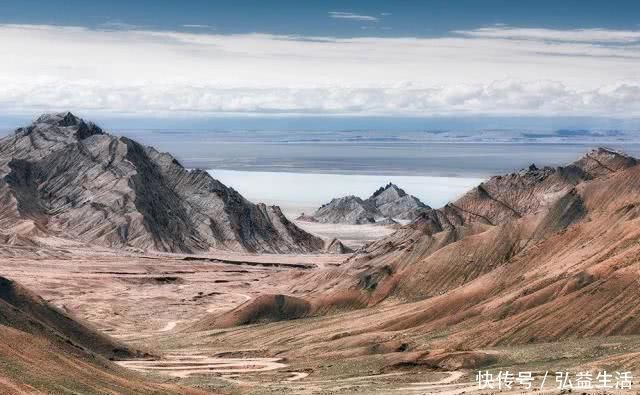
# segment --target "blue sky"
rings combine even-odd
[[[358,117],[372,119],[416,118],[453,119],[457,117],[498,118],[614,119],[613,124],[636,124],[640,116],[640,1],[425,1],[122,1],[0,1],[0,47],[4,56],[0,65],[0,113],[4,119],[21,119],[39,112],[68,110],[101,119],[200,118],[220,117],[254,119],[262,117]]]
[[[443,35],[452,30],[471,29],[499,23],[523,27],[541,27],[562,29],[583,28],[636,29],[640,23],[640,2],[631,0],[594,1],[590,0],[550,0],[522,1],[496,0],[443,0],[389,1],[371,0],[353,1],[343,0],[271,1],[245,0],[227,1],[193,0],[188,1],[166,0],[129,1],[121,0],[104,1],[58,0],[2,0],[0,4],[0,23],[11,23],[70,25],[96,27],[123,24],[153,29],[170,30],[198,30],[183,25],[196,25],[207,26],[223,34],[260,32],[277,34],[322,35],[344,37],[369,35],[371,29],[380,35],[429,37]],[[328,12],[342,12],[377,18],[376,22],[342,18],[330,18]]]

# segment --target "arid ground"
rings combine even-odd
[[[388,368],[392,362],[374,355],[341,359],[317,360],[302,356],[294,359],[278,357],[279,349],[290,349],[288,342],[298,343],[300,334],[314,329],[314,318],[267,325],[268,337],[245,336],[250,328],[193,332],[187,329],[207,313],[224,312],[260,295],[287,292],[290,279],[317,266],[336,265],[347,257],[336,255],[289,255],[255,256],[223,253],[210,256],[211,260],[185,260],[185,256],[131,255],[108,251],[65,250],[57,257],[32,258],[30,250],[25,258],[9,258],[4,261],[3,274],[22,283],[55,305],[91,323],[98,329],[118,339],[162,357],[147,361],[135,360],[117,362],[122,366],[187,386],[227,393],[383,393],[453,393],[474,386],[472,374],[466,371],[440,372],[422,368]],[[321,336],[334,336],[336,320],[352,320],[369,313],[364,312],[332,317],[333,327],[326,328],[326,335],[314,334],[314,338]]]
[[[370,338],[359,338],[356,333],[364,325],[375,325],[371,317],[385,317],[385,311],[397,308],[392,301],[369,309],[340,313],[328,316],[204,331],[189,329],[208,314],[225,312],[263,294],[291,293],[290,284],[299,276],[339,264],[349,256],[339,255],[261,255],[223,253],[196,257],[183,255],[126,253],[105,249],[87,249],[70,246],[57,246],[47,250],[12,248],[5,249],[2,274],[20,282],[55,305],[90,323],[101,331],[156,356],[147,360],[118,361],[120,365],[149,376],[150,380],[183,385],[217,393],[294,394],[344,394],[357,393],[432,394],[490,393],[479,389],[475,379],[475,358],[493,356],[489,370],[531,371],[541,376],[545,370],[576,369],[594,361],[640,352],[640,336],[609,337],[605,343],[596,338],[510,347],[488,347],[472,352],[457,350],[459,358],[454,357],[441,366],[413,363],[413,351],[403,349],[403,330],[376,334],[379,350],[371,346]],[[438,333],[427,333],[421,338],[407,332],[407,342],[415,349],[429,345],[435,337],[447,338],[445,330]],[[334,342],[341,337],[352,340],[341,343]],[[515,389],[501,393],[522,393]],[[358,342],[367,345],[363,351]],[[555,383],[549,385],[550,394]]]

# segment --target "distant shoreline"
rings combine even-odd
[[[350,195],[354,195],[366,198],[378,188],[392,182],[430,206],[437,208],[458,197],[485,179],[480,177],[442,177],[413,175],[343,174],[287,172],[247,171],[212,169],[209,173],[224,184],[238,191],[246,198],[256,203],[261,202],[280,206],[285,214],[291,219],[303,212],[310,213],[333,198]]]

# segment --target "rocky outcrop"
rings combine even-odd
[[[296,221],[313,222],[319,222],[311,215],[306,215],[304,212],[296,218]]]
[[[128,138],[109,135],[100,128],[69,113],[43,115],[30,126],[18,129],[13,135],[0,140],[0,223],[7,229],[23,228],[27,224],[41,233],[109,247],[128,247],[171,252],[200,252],[216,249],[253,252],[296,253],[322,250],[324,244],[322,240],[305,232],[286,219],[278,207],[251,203],[234,190],[224,185],[202,170],[187,171],[173,156],[142,145]]]
[[[322,206],[314,213],[313,217],[317,222],[326,223],[361,224],[374,223],[380,215],[380,213],[374,205],[355,196],[345,196],[347,197],[335,198],[328,203]]]
[[[599,148],[588,153],[578,160],[566,166],[538,168],[534,166],[516,173],[492,177],[475,188],[456,201],[448,204],[438,212],[438,216],[442,221],[442,226],[480,222],[492,225],[502,224],[521,217],[538,212],[552,204],[568,193],[578,184],[637,165],[636,159],[617,151],[604,148]]]
[[[344,254],[353,253],[354,251],[350,248],[346,246],[339,240],[335,238],[328,242],[326,249],[325,247],[325,249],[328,253],[337,254]]]
[[[367,201],[372,203],[384,217],[403,220],[414,220],[420,213],[431,208],[423,203],[416,197],[408,194],[402,189],[390,182],[389,184],[377,190]]]
[[[352,195],[334,199],[330,202],[322,206],[311,216],[302,216],[299,220],[327,223],[356,224],[370,224],[397,225],[394,219],[403,220],[413,220],[421,213],[432,209],[413,196],[409,194],[394,184],[390,183],[380,188],[365,200]]]

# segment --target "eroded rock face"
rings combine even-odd
[[[100,128],[69,113],[43,115],[30,126],[16,130],[15,134],[0,140],[0,223],[6,228],[24,228],[25,223],[31,224],[29,229],[60,237],[111,247],[128,247],[173,252],[198,252],[216,249],[256,252],[305,252],[321,250],[324,245],[322,240],[305,232],[286,219],[278,207],[252,204],[234,190],[227,187],[202,170],[187,171],[173,156],[142,145],[128,138],[109,135]]]
[[[389,184],[379,189],[370,197],[367,200],[375,206],[384,217],[405,220],[413,220],[423,211],[430,209],[430,207],[423,203],[416,197],[408,194],[402,189],[390,182]]]
[[[619,152],[600,147],[588,153],[578,160],[566,166],[538,168],[534,166],[516,173],[492,177],[456,201],[445,206],[439,214],[441,218],[446,216],[445,224],[450,224],[479,222],[495,225],[504,223],[537,212],[547,207],[569,192],[578,184],[631,167],[637,164],[636,159]]]
[[[361,224],[374,223],[380,215],[380,213],[374,205],[355,196],[345,196],[347,197],[335,198],[321,207],[314,213],[313,217],[317,222],[326,223]]]
[[[492,177],[471,190],[459,199],[440,208],[422,211],[414,221],[388,236],[372,243],[357,252],[349,261],[350,266],[368,269],[390,265],[408,266],[425,259],[446,246],[490,229],[498,236],[487,244],[497,246],[507,240],[519,237],[524,240],[544,238],[588,217],[588,210],[578,190],[588,182],[606,178],[636,167],[637,160],[622,153],[604,148],[599,148],[588,153],[576,161],[565,166],[540,168],[533,166],[514,173]],[[520,240],[511,241],[498,253],[494,253],[496,262],[500,262],[521,249]],[[519,224],[523,229],[515,229],[513,224]],[[450,268],[453,258],[448,258]],[[468,256],[460,252],[459,257]],[[536,217],[526,221],[526,217]],[[526,227],[521,223],[529,223]]]
[[[334,238],[329,242],[328,243],[325,249],[328,253],[337,254],[344,254],[353,253],[354,251],[350,248],[346,246],[338,239]]]
[[[300,218],[304,220],[326,223],[345,224],[367,224],[371,223],[394,224],[394,219],[411,220],[417,218],[421,213],[432,209],[413,196],[409,194],[394,184],[390,183],[380,188],[365,200],[355,196],[348,196],[337,198],[319,208],[311,217]]]

